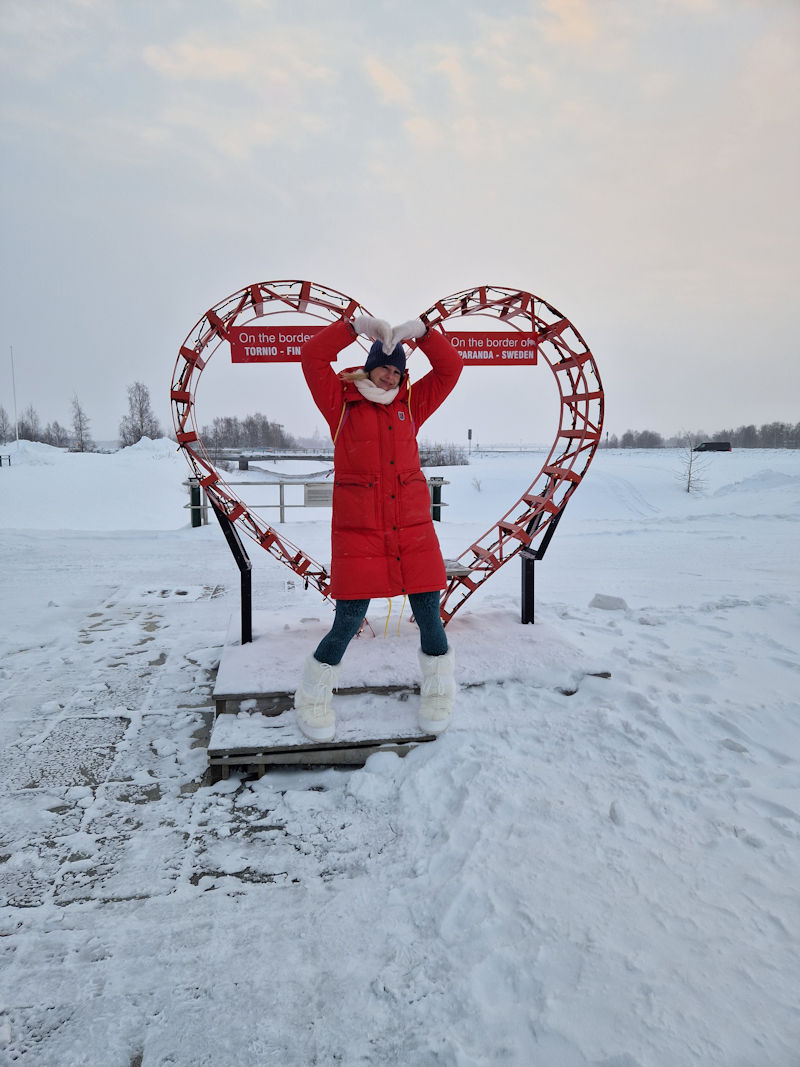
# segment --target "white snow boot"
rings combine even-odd
[[[295,694],[294,705],[298,724],[305,737],[315,741],[332,741],[335,733],[335,715],[331,706],[332,694],[338,680],[340,665],[332,665],[320,662],[311,654],[304,663],[300,684]]]
[[[437,735],[443,733],[450,723],[456,690],[454,675],[454,650],[450,648],[443,656],[428,656],[420,650],[418,654],[423,676],[420,689],[421,699],[418,715],[418,723],[421,729],[427,733]]]

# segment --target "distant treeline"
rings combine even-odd
[[[420,464],[424,467],[430,467],[456,465],[468,465],[469,461],[464,447],[449,443],[436,443],[432,444],[424,442],[419,445]]]
[[[758,427],[752,424],[741,426],[735,429],[720,430],[710,434],[703,430],[675,435],[666,439],[660,434],[651,430],[638,431],[628,430],[619,437],[610,434],[604,441],[602,446],[610,448],[650,448],[679,447],[704,441],[727,441],[735,448],[780,448],[795,449],[800,448],[800,423],[794,424],[775,422]]]
[[[241,419],[235,416],[216,417],[210,426],[201,427],[200,435],[208,450],[235,449],[249,450],[263,448],[331,448],[330,438],[323,439],[317,434],[313,439],[298,439],[285,432],[282,425],[271,421],[263,414],[257,413]],[[419,448],[422,466],[464,465],[468,463],[465,448],[454,444],[421,442]]]
[[[16,439],[36,442],[80,452],[91,452],[97,449],[89,431],[90,420],[78,397],[74,395],[71,402],[71,427],[65,427],[56,420],[43,426],[35,408],[31,404],[24,410],[19,418],[14,419],[0,405],[0,445]],[[138,443],[144,436],[154,440],[163,436],[163,431],[152,410],[148,387],[144,383],[136,381],[127,387],[128,413],[121,418],[118,442],[122,448]]]
[[[205,426],[201,429],[200,434],[205,444],[212,449],[298,448],[296,439],[284,431],[283,425],[272,421],[259,412],[242,418],[235,416],[216,417],[210,426]]]
[[[72,403],[72,427],[68,428],[57,421],[42,425],[38,413],[32,405],[28,406],[16,421],[0,405],[0,444],[5,444],[16,439],[38,442],[62,448],[70,447],[82,451],[89,451],[95,449],[88,432],[89,421],[78,399],[74,397]]]

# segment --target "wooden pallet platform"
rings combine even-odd
[[[374,751],[393,751],[402,756],[415,746],[436,739],[419,731],[416,720],[419,697],[418,686],[410,684],[363,685],[337,689],[333,698],[338,723],[334,742],[326,743],[313,742],[304,737],[296,723],[293,708],[293,687],[301,659],[306,655],[310,637],[305,632],[287,633],[268,612],[253,612],[253,641],[242,646],[239,620],[232,617],[222,652],[213,694],[217,710],[208,745],[209,776],[212,782],[227,777],[232,766],[260,774],[270,766],[282,765],[309,766],[363,765]],[[275,648],[281,648],[283,654],[276,657]]]
[[[262,774],[268,767],[277,765],[312,766],[362,766],[375,751],[391,751],[403,757],[414,746],[434,740],[434,736],[422,732],[416,724],[417,694],[408,687],[393,686],[376,689],[357,688],[337,691],[333,699],[337,715],[337,732],[334,742],[314,742],[304,737],[297,726],[292,708],[292,693],[262,694],[255,698],[260,709],[221,714],[215,719],[208,745],[208,762],[212,782],[227,777],[232,767],[243,768],[249,773]]]

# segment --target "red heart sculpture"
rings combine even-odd
[[[568,501],[588,469],[602,435],[604,396],[596,363],[588,347],[568,319],[547,302],[528,292],[487,285],[465,290],[438,301],[419,317],[434,329],[449,319],[471,315],[495,317],[506,330],[525,331],[532,336],[536,352],[554,374],[560,397],[560,420],[555,440],[545,462],[531,484],[490,529],[460,554],[441,599],[440,611],[445,625],[473,592],[524,548],[534,560],[542,558]],[[369,312],[355,300],[339,292],[304,280],[260,282],[242,289],[217,304],[199,320],[180,349],[173,373],[171,398],[176,437],[197,479],[213,503],[245,534],[327,597],[330,581],[328,570],[250,511],[217,471],[198,433],[193,400],[201,372],[218,347],[229,340],[232,327],[286,313],[331,321]]]

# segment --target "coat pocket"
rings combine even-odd
[[[400,522],[402,526],[410,526],[431,521],[431,500],[429,488],[424,474],[419,470],[403,473],[399,476],[400,489]]]
[[[333,494],[333,527],[338,530],[350,529],[367,530],[376,530],[379,524],[378,493],[378,477],[368,476],[346,475],[335,479]]]

